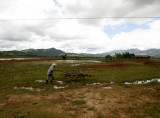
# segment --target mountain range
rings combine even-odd
[[[11,51],[0,51],[0,57],[9,56],[33,56],[50,57],[59,56],[65,54],[69,55],[67,56],[78,57],[105,57],[106,55],[110,55],[112,56],[116,54],[114,53],[121,53],[128,52],[133,54],[134,52],[134,54],[139,53],[144,53],[150,56],[156,57],[160,57],[160,49],[154,49],[142,50],[136,49],[120,50],[115,50],[107,52],[95,54],[79,53],[67,53],[61,50],[59,50],[55,48],[51,48],[47,49],[29,49],[18,51],[17,50]]]
[[[139,53],[142,54],[142,53],[146,54],[150,56],[156,57],[160,57],[160,49],[151,49],[145,50],[133,49],[130,49],[126,50],[115,50],[108,52],[102,53],[100,54],[104,56],[110,54],[112,56],[116,54],[114,53],[121,53],[128,52],[132,54],[134,53],[135,54]]]

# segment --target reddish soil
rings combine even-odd
[[[148,65],[154,67],[160,66],[160,63],[155,61],[149,60],[139,60],[136,62],[140,63],[144,63],[142,64]]]
[[[115,62],[117,63],[109,64],[85,64],[81,66],[83,66],[94,69],[103,69],[101,70],[108,69],[114,70],[127,69],[129,66],[128,65],[120,62]]]

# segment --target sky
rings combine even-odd
[[[83,53],[101,53],[120,49],[124,50],[128,49],[137,48],[143,50],[154,48],[160,49],[160,0],[0,0],[0,51],[18,50],[22,50],[31,48],[36,49],[46,49],[54,47],[55,48],[60,49],[66,52]],[[116,17],[122,17],[120,18],[114,18]]]

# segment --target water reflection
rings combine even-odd
[[[58,86],[54,85],[53,88],[56,89],[63,89],[69,86]]]
[[[19,87],[15,86],[14,89],[22,89],[34,91],[41,91],[41,89],[37,88],[29,87],[25,87],[23,86]]]
[[[34,58],[0,58],[0,60],[4,61],[7,60],[23,60],[32,59],[36,59]]]
[[[156,79],[154,79],[142,81],[129,82],[125,82],[124,84],[145,84],[155,81],[160,82],[160,79],[158,78]]]
[[[86,62],[97,63],[101,63],[101,61],[95,60],[55,60],[59,62],[70,63],[82,63]]]

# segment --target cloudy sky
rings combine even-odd
[[[54,47],[62,50],[67,52],[86,53],[98,53],[110,51],[112,50],[137,48],[143,50],[153,48],[160,48],[160,0],[0,0],[0,51],[11,50],[21,50],[31,48],[39,49],[44,47],[44,49]],[[121,18],[113,18],[115,17],[123,17]],[[131,17],[137,17],[135,18],[129,18]]]

